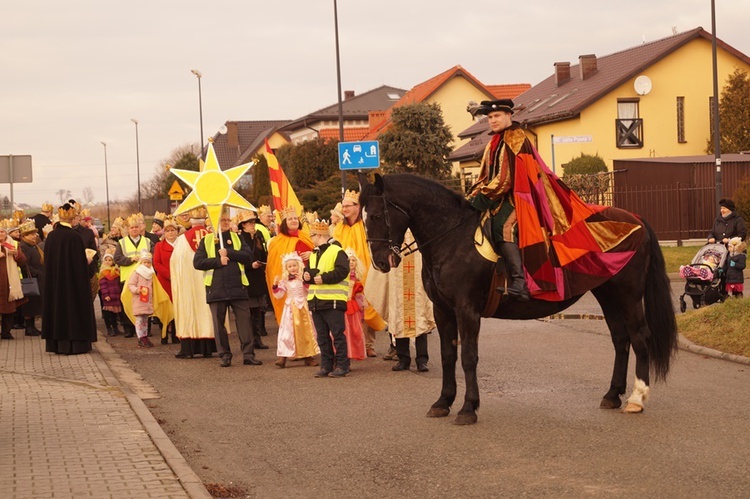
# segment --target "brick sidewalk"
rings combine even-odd
[[[89,354],[69,356],[51,354],[44,352],[44,341],[37,337],[25,337],[21,331],[14,331],[15,340],[0,340],[0,419],[3,423],[0,433],[0,489],[5,497],[23,498],[44,497],[144,497],[210,497],[200,482],[171,444],[141,401],[127,388],[120,385],[96,349]]]

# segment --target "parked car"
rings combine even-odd
[[[99,236],[103,235],[104,231],[104,227],[102,223],[99,218],[93,218],[92,222],[92,226],[93,226],[97,229]]]

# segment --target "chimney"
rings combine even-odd
[[[555,81],[557,88],[567,82],[571,78],[570,69],[570,62],[554,62],[555,70]]]
[[[593,54],[579,56],[580,74],[581,80],[585,80],[597,72],[597,57]]]
[[[344,100],[349,100],[355,96],[355,91],[353,90],[345,90],[344,95]]]
[[[237,122],[226,122],[227,130],[227,143],[228,147],[239,147],[239,139],[238,126]]]
[[[386,111],[369,111],[368,115],[368,119],[369,131],[371,132],[375,130],[381,126],[385,122],[386,116]]]

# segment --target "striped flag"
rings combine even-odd
[[[302,217],[303,211],[300,203],[269,144],[266,138],[265,143],[266,151],[265,156],[268,166],[272,195],[273,195],[274,209],[280,211],[288,206],[295,206],[298,214]]]

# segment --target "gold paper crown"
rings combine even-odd
[[[310,224],[310,230],[311,234],[318,234],[329,235],[329,223],[324,220],[316,220]]]
[[[190,210],[190,218],[193,219],[206,219],[207,217],[207,212],[205,208],[206,207],[199,207],[192,210]]]
[[[311,224],[315,222],[319,217],[317,213],[318,212],[305,212],[305,219],[308,224]]]
[[[172,215],[166,215],[163,221],[163,227],[165,230],[169,227],[172,227],[179,231],[179,225],[177,221]]]
[[[0,221],[0,226],[1,226],[7,231],[13,230],[18,228],[18,222],[14,219],[2,219],[4,220]]]
[[[236,222],[238,225],[244,222],[251,220],[257,220],[257,215],[253,211],[249,210],[240,210],[235,217]]]
[[[80,212],[80,216],[83,217],[90,217],[90,210],[88,209],[82,209]]]
[[[284,220],[290,216],[298,216],[298,214],[295,206],[290,206],[284,207],[281,211],[281,216],[282,220]]]
[[[66,221],[71,220],[77,216],[78,212],[76,207],[74,204],[66,203],[58,208],[58,217],[62,220]]]
[[[282,267],[285,267],[287,262],[291,260],[296,260],[300,262],[301,263],[303,262],[302,258],[295,252],[289,252],[291,253],[284,254],[282,257]]]
[[[43,203],[41,207],[41,211],[44,212],[51,212],[53,211],[53,207],[51,204],[47,203]]]
[[[28,234],[31,233],[36,233],[37,229],[35,224],[33,220],[25,220],[19,227],[19,229],[22,235]]]
[[[141,224],[144,222],[143,215],[139,213],[135,213],[137,214],[132,214],[127,218],[126,223],[128,227]]]
[[[12,215],[12,219],[13,218],[20,222],[22,220],[25,218],[23,210],[15,210]]]
[[[158,211],[154,214],[153,219],[156,220],[165,221],[166,217],[167,217],[166,213],[160,212]]]
[[[359,204],[359,193],[358,191],[350,190],[346,190],[344,196],[344,201],[350,201],[355,204]]]
[[[259,212],[258,210],[259,215],[264,214],[271,214],[272,212],[270,206],[266,205],[261,205],[259,208]]]

